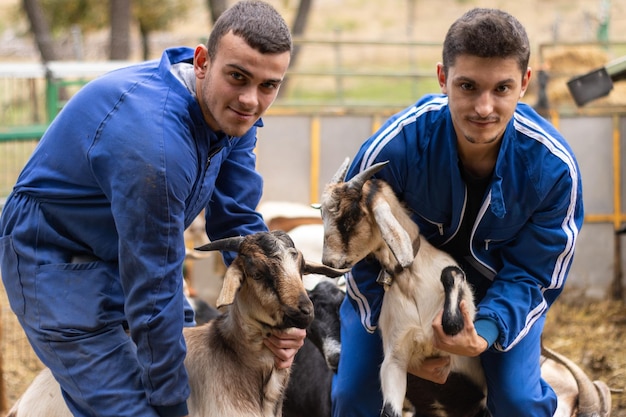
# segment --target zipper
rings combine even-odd
[[[208,155],[205,167],[205,171],[209,168],[211,161],[212,157],[216,155],[217,153],[223,149],[223,146],[221,146],[216,148]]]
[[[210,165],[212,157],[214,156],[223,149],[225,145],[223,144],[227,143],[230,144],[234,137],[235,136],[231,136],[225,135],[225,138],[221,138],[219,142],[217,143],[221,144],[214,148],[208,155],[205,167],[205,171],[207,170]]]
[[[440,236],[443,236],[444,232],[444,224],[442,223],[433,221],[426,218],[418,214],[417,213],[418,216],[428,223],[435,226],[437,229]]]

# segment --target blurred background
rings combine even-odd
[[[622,29],[626,24],[626,2],[618,0],[530,0],[518,3],[510,0],[388,0],[384,2],[369,0],[269,0],[282,13],[291,27],[296,41],[296,54],[292,64],[290,81],[281,92],[280,102],[284,104],[320,103],[367,104],[403,106],[425,92],[438,90],[434,77],[434,66],[440,58],[440,45],[449,25],[465,11],[474,6],[502,8],[512,13],[526,26],[533,50],[531,65],[535,70],[550,70],[552,79],[579,73],[626,54],[626,37]],[[0,0],[0,62],[25,63],[59,61],[87,62],[109,60],[133,61],[158,58],[164,48],[172,46],[192,46],[205,41],[214,20],[233,0],[133,0]],[[571,102],[571,98],[553,85],[549,91],[552,106]],[[526,100],[532,102],[538,100],[536,90]]]
[[[626,349],[623,342],[626,331],[626,314],[623,269],[626,253],[620,232],[626,220],[626,187],[623,164],[626,153],[626,82],[621,81],[626,53],[626,0],[267,0],[282,13],[294,34],[295,52],[286,81],[259,134],[258,156],[259,170],[265,178],[264,201],[295,203],[306,206],[317,201],[323,186],[346,156],[352,156],[360,144],[390,115],[417,100],[422,94],[439,92],[434,66],[440,59],[442,42],[449,25],[471,7],[498,7],[515,15],[526,27],[532,46],[531,65],[534,72],[529,92],[523,99],[556,125],[571,143],[580,163],[583,180],[586,215],[569,281],[562,298],[552,309],[546,327],[546,342],[577,361],[595,378],[603,379],[613,390],[614,416],[626,417]],[[88,81],[113,68],[148,59],[158,59],[165,47],[195,45],[205,42],[215,19],[234,0],[0,0],[0,209],[25,162],[47,126],[70,97]],[[0,411],[14,401],[41,366],[25,340],[2,293],[0,300],[1,352]],[[221,284],[220,260],[213,257],[189,263],[187,276],[196,294],[212,303]],[[605,92],[582,105],[575,101],[567,83],[572,79],[601,70],[612,79]],[[580,87],[587,92],[594,88],[593,81]]]

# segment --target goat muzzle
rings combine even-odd
[[[283,323],[276,327],[283,329],[293,327],[304,329],[310,325],[314,318],[314,307],[311,301],[304,292],[299,298],[297,308],[285,306]]]

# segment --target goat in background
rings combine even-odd
[[[307,329],[307,335],[305,342],[296,355],[292,366],[291,375],[285,394],[285,399],[283,409],[283,417],[331,417],[331,388],[333,375],[337,370],[341,348],[339,310],[345,294],[338,285],[326,279],[318,283],[308,294],[314,306],[315,318]]]

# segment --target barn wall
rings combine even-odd
[[[620,243],[621,236],[616,236],[614,230],[622,224],[621,215],[616,213],[615,194],[621,207],[626,207],[626,182],[619,173],[619,190],[615,191],[614,170],[622,168],[614,166],[613,155],[615,151],[614,133],[619,135],[618,145],[626,139],[626,119],[619,116],[615,133],[615,115],[593,116],[574,115],[553,120],[571,145],[579,162],[583,185],[586,220],[579,237],[575,258],[568,282],[567,292],[594,298],[607,298],[610,294],[617,266],[621,271],[621,264],[626,265],[626,252],[619,247],[617,260],[614,254],[615,242]],[[317,201],[323,187],[346,156],[353,156],[361,144],[385,119],[375,114],[343,115],[284,116],[270,114],[264,118],[265,127],[260,130],[257,154],[259,170],[265,178],[264,200],[281,200],[299,202],[306,204]],[[626,160],[626,144],[618,148],[622,160]],[[318,145],[319,158],[312,157]],[[317,178],[311,178],[311,172],[317,172]]]

